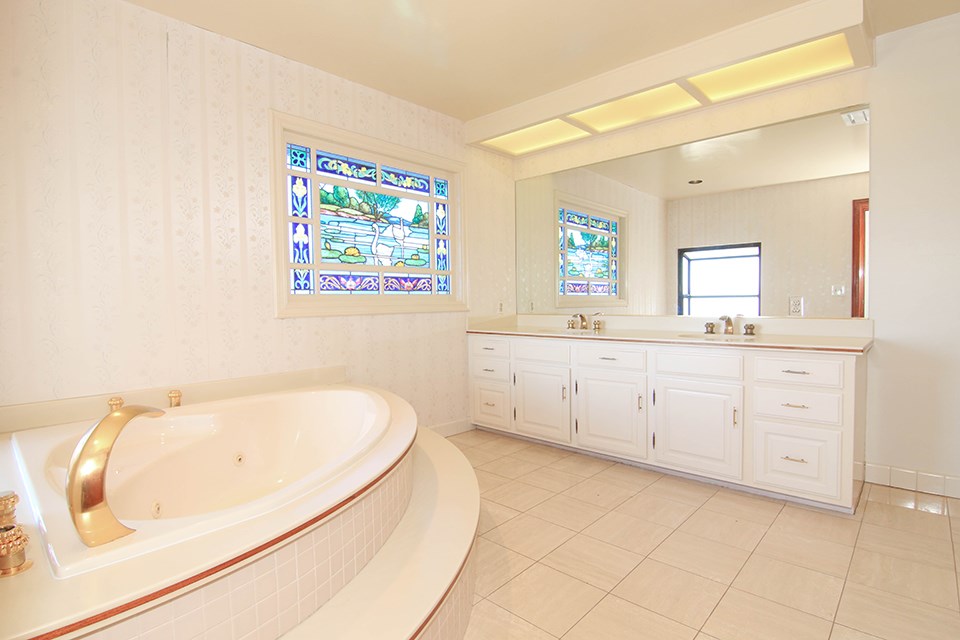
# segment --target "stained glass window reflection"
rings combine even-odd
[[[561,207],[558,212],[559,228],[558,278],[560,295],[617,296],[618,262],[617,256],[619,239],[617,235],[619,224],[613,216],[582,212]]]

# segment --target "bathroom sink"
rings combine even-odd
[[[678,338],[696,339],[719,342],[747,342],[755,340],[757,336],[736,335],[722,334],[689,333],[687,334],[678,334]]]

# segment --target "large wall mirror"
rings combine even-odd
[[[760,316],[796,315],[798,299],[805,317],[850,317],[855,285],[853,203],[869,197],[869,124],[855,124],[869,113],[865,110],[844,110],[522,180],[516,184],[517,210],[518,312],[543,314],[596,309],[608,314],[672,315],[678,313],[679,249],[760,243]],[[593,210],[614,212],[623,219],[617,264],[620,299],[560,294],[560,280],[565,275],[560,254],[565,242],[559,241],[558,202],[579,202]]]

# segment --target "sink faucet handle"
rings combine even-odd
[[[119,410],[124,405],[124,401],[122,397],[118,396],[113,396],[108,401],[108,406],[111,413]]]

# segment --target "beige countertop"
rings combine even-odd
[[[636,343],[719,347],[753,349],[794,350],[858,354],[863,354],[873,346],[873,338],[859,336],[791,335],[760,334],[753,336],[714,334],[708,335],[701,332],[641,329],[603,329],[599,331],[502,324],[498,326],[468,328],[467,333],[472,334],[557,338],[596,341],[612,341]]]

